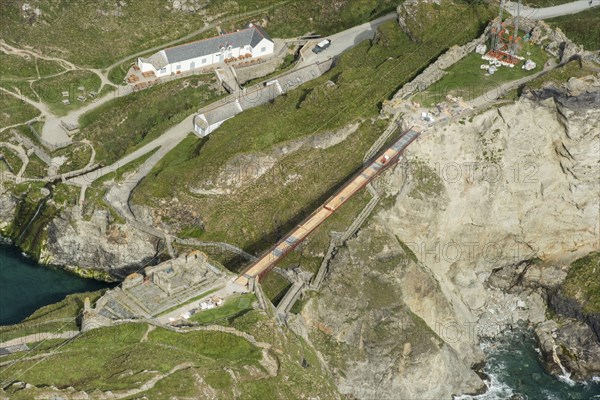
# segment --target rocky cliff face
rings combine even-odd
[[[17,199],[8,191],[5,189],[4,185],[0,184],[0,232],[6,229],[12,222],[15,214],[17,203]]]
[[[483,355],[474,342],[461,347],[461,353],[448,343],[455,339],[446,337],[448,327],[457,323],[450,303],[444,295],[435,277],[411,257],[394,235],[377,224],[372,223],[343,248],[332,262],[330,278],[317,298],[312,300],[304,307],[302,315],[307,325],[311,327],[310,339],[322,353],[335,375],[340,392],[360,399],[433,398],[446,398],[452,393],[474,393],[483,390],[484,384],[471,368],[483,360]],[[433,315],[444,324],[428,325],[419,314]]]
[[[43,249],[40,259],[46,263],[64,266],[83,276],[105,279],[121,279],[129,273],[138,269],[152,260],[157,253],[158,244],[155,238],[143,233],[127,224],[123,225],[112,223],[108,212],[104,210],[97,210],[89,221],[81,219],[76,208],[71,208],[62,212],[60,216],[52,221],[48,228],[48,239]]]
[[[599,220],[600,103],[586,92],[586,98],[533,96],[427,132],[408,149],[405,161],[380,179],[379,184],[394,199],[390,208],[380,210],[355,239],[348,242],[331,264],[331,275],[322,293],[305,307],[303,315],[312,329],[316,345],[333,368],[342,392],[361,398],[390,398],[399,394],[408,398],[450,398],[451,394],[478,391],[483,384],[471,369],[483,359],[477,345],[481,337],[493,337],[503,330],[520,323],[538,326],[546,321],[547,293],[565,279],[570,261],[598,248]],[[591,337],[578,325],[573,325],[564,333],[581,331],[573,346],[591,344]],[[579,366],[589,372],[596,368],[593,350],[579,357]],[[447,382],[444,387],[427,382]],[[575,373],[579,379],[590,375]],[[567,368],[578,368],[573,361]]]

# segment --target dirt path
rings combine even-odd
[[[6,341],[7,342],[0,343],[0,347],[6,347],[38,342],[45,340],[56,339],[70,339],[76,336],[81,332],[78,331],[66,331],[61,333],[49,332],[41,332],[17,338]]]
[[[59,63],[61,67],[66,70],[70,70],[81,69],[74,64],[66,60],[60,58],[47,56],[38,53],[31,50],[22,49],[14,47],[6,43],[4,40],[0,39],[0,49],[9,54],[22,55],[20,56],[26,55],[42,59]]]
[[[40,111],[43,117],[52,117],[54,116],[49,109],[45,104],[41,102],[37,102],[25,96],[20,93],[16,93],[0,86],[0,90],[10,95],[31,105]]]

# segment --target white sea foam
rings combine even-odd
[[[489,374],[489,380],[484,381],[488,389],[485,393],[476,396],[466,395],[455,396],[453,400],[505,400],[511,397],[514,393],[513,389],[509,387],[506,383],[500,381],[498,377],[494,374]]]

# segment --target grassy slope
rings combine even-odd
[[[311,0],[307,1],[293,1],[281,7],[271,10],[260,17],[268,21],[267,28],[271,36],[280,38],[289,37],[295,37],[310,33],[315,33],[325,36],[374,19],[389,12],[395,11],[396,7],[403,0],[340,0],[333,2],[329,0]],[[242,23],[238,23],[235,27],[240,27]]]
[[[321,368],[316,355],[301,339],[277,329],[261,312],[251,311],[233,320],[232,326],[255,336],[257,340],[274,344],[269,356],[275,357],[278,365],[278,374],[274,377],[269,376],[259,362],[262,357],[260,349],[243,339],[227,333],[206,331],[179,334],[159,328],[149,333],[147,341],[142,339],[147,329],[146,324],[131,324],[99,329],[85,333],[69,343],[56,347],[63,341],[46,341],[27,355],[44,355],[39,360],[21,360],[22,355],[9,356],[2,360],[15,359],[20,360],[2,371],[7,378],[18,376],[18,380],[41,386],[52,385],[61,388],[72,386],[79,390],[115,390],[136,388],[157,374],[169,372],[174,366],[189,363],[189,367],[161,380],[152,388],[131,398],[138,398],[143,395],[151,399],[169,398],[173,396],[186,396],[190,398],[205,398],[207,391],[215,393],[216,398],[264,399],[269,398],[289,399],[310,396],[323,399],[334,398],[336,390],[326,371]],[[44,388],[11,393],[10,399],[27,399],[44,392]],[[304,357],[310,366],[302,369],[301,362]]]
[[[261,251],[309,212],[325,197],[361,165],[363,155],[382,130],[385,124],[371,124],[366,118],[378,116],[380,102],[392,95],[400,85],[407,81],[449,46],[469,40],[478,33],[487,16],[484,8],[479,8],[481,20],[461,18],[467,6],[456,6],[448,9],[453,16],[446,22],[464,29],[456,30],[435,26],[424,38],[423,44],[412,43],[393,21],[382,26],[375,43],[364,42],[344,55],[336,67],[322,77],[310,82],[267,105],[249,110],[225,123],[203,143],[196,144],[194,151],[189,151],[185,160],[168,165],[163,163],[154,172],[151,179],[144,180],[134,195],[134,202],[157,205],[157,198],[169,201],[174,197],[201,214],[205,228],[203,239],[233,242],[251,251]],[[188,190],[202,185],[203,178],[209,180],[232,157],[239,154],[267,152],[275,145],[283,142],[342,127],[356,120],[365,121],[356,133],[342,143],[324,150],[304,150],[283,159],[277,166],[276,171],[260,178],[256,182],[244,186],[233,195],[219,197],[193,196]],[[301,176],[292,184],[287,183],[292,175]],[[332,88],[325,84],[329,79],[337,84]],[[454,37],[446,33],[455,31],[462,32]],[[179,154],[183,154],[186,149],[178,149]]]
[[[40,113],[37,109],[23,101],[15,97],[0,91],[0,127],[4,127],[17,124],[23,123],[38,116]]]
[[[4,1],[0,3],[0,12],[3,16],[3,22],[0,26],[0,35],[6,40],[20,46],[31,45],[45,53],[67,59],[79,65],[100,68],[108,66],[118,59],[132,53],[178,38],[203,27],[206,19],[194,13],[179,12],[167,10],[166,6],[173,3],[166,0],[150,0],[126,2],[124,7],[119,7],[117,1],[108,0],[100,2],[93,0],[69,1],[58,1],[42,0],[31,4],[40,8],[42,12],[41,17],[20,10],[21,2]],[[214,1],[213,13],[237,14],[241,9],[236,7],[223,7],[221,2]],[[261,6],[272,3],[267,0],[250,0],[241,2]]]
[[[207,86],[213,77],[194,77],[174,81],[150,88],[107,103],[81,117],[81,137],[92,141],[97,153],[96,160],[102,163],[111,164],[136,147],[148,142],[163,133],[170,127],[176,124],[205,104],[209,103],[217,98],[216,94]]]
[[[546,20],[550,26],[559,28],[574,42],[582,46],[587,50],[596,50],[600,49],[600,7],[596,7],[574,14],[568,15]]]
[[[0,9],[5,21],[0,27],[0,35],[8,42],[21,46],[30,45],[46,53],[67,59],[79,65],[100,68],[107,67],[117,60],[140,50],[147,49],[178,38],[202,28],[207,19],[204,15],[170,10],[165,7],[173,2],[165,0],[128,1],[124,7],[119,7],[117,1],[107,0],[100,3],[93,0],[82,0],[78,2],[41,0],[31,4],[43,12],[38,18],[33,13],[21,11],[21,2],[0,2]],[[362,22],[394,9],[399,0],[342,0],[332,3],[327,0],[311,0],[303,2],[282,2],[274,11],[251,19],[258,20],[267,18],[272,25],[272,36],[293,36],[310,31],[317,31],[323,34],[331,33]],[[272,6],[278,3],[270,0],[240,0],[228,3],[215,0],[206,3],[208,15],[232,16],[239,20],[238,26],[251,20],[241,15],[246,12]]]
[[[213,323],[216,321],[232,318],[245,311],[252,309],[252,304],[256,299],[254,294],[250,293],[227,299],[224,304],[219,307],[212,309],[198,312],[191,317],[192,321],[203,324]]]
[[[480,69],[480,64],[487,64],[487,61],[482,60],[480,55],[475,53],[470,54],[447,70],[448,74],[425,91],[415,96],[414,100],[428,106],[445,101],[446,95],[461,96],[467,101],[472,100],[492,90],[499,85],[507,82],[525,77],[541,71],[548,57],[540,47],[525,42],[521,55],[536,62],[537,67],[530,71],[522,69],[520,64],[514,68],[500,67],[495,74],[488,76],[486,71]]]
[[[33,86],[34,90],[38,93],[41,98],[50,108],[53,113],[60,116],[65,115],[70,111],[78,108],[85,104],[77,100],[78,96],[83,95],[88,102],[87,93],[93,91],[98,93],[102,82],[99,77],[92,72],[76,70],[77,71],[69,71],[63,74],[55,76],[43,78],[35,82]],[[67,98],[71,104],[66,106],[61,102]],[[77,88],[84,87],[86,91],[80,92]],[[68,97],[63,97],[62,92],[68,92]]]
[[[600,313],[600,281],[598,278],[600,275],[600,252],[594,252],[573,262],[563,285],[564,291],[566,295],[575,299],[582,304],[583,310],[586,314]]]

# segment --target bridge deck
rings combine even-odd
[[[236,283],[246,286],[251,278],[260,278],[270,271],[273,267],[309,235],[313,231],[349,199],[370,182],[385,169],[396,162],[405,148],[419,136],[420,132],[411,129],[403,134],[398,140],[384,151],[347,183],[341,189],[274,246],[252,264],[236,279]]]

